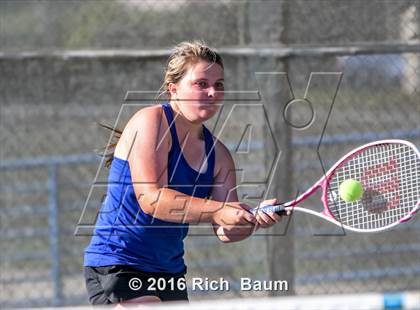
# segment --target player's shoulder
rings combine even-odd
[[[128,158],[128,155],[135,141],[153,147],[157,144],[164,146],[169,145],[169,135],[165,135],[167,124],[163,119],[166,117],[162,117],[162,109],[161,105],[154,105],[152,106],[145,107],[133,114],[127,123],[118,142],[115,152],[121,158]],[[168,144],[160,142],[168,140]],[[143,139],[137,139],[139,134]]]
[[[227,156],[225,155],[230,155],[229,149],[227,147],[222,141],[217,138],[213,136],[214,143],[216,152],[220,153],[222,155]]]
[[[153,105],[142,108],[138,111],[131,117],[130,121],[136,122],[140,120],[151,119],[161,118],[163,110],[161,105]]]
[[[165,134],[168,128],[168,124],[161,105],[154,105],[145,107],[133,114],[127,123],[123,131],[122,136],[123,140],[131,141],[140,133],[144,140],[156,141],[160,141],[163,139],[170,143],[170,135]]]
[[[216,161],[216,165],[220,167],[224,165],[232,165],[233,163],[233,159],[231,154],[227,146],[220,140],[213,136],[214,143],[215,147]]]
[[[161,105],[152,105],[143,108],[136,112],[130,119],[127,124],[126,128],[130,130],[131,129],[140,130],[138,129],[146,130],[154,128],[158,128],[158,127],[163,125],[162,123],[163,110]]]

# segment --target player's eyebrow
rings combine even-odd
[[[203,77],[195,77],[197,78],[193,79],[194,81],[203,80],[207,81],[210,79]],[[221,78],[216,80],[217,82],[222,81],[224,81],[224,78]]]

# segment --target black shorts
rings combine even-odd
[[[97,305],[112,304],[144,296],[157,296],[163,301],[188,301],[188,296],[185,278],[185,272],[177,274],[144,272],[129,266],[117,265],[112,266],[96,267],[84,267],[84,273],[89,300],[92,305]]]

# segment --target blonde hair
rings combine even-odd
[[[177,84],[185,75],[190,68],[200,61],[206,61],[213,65],[215,63],[224,68],[223,62],[222,58],[218,52],[211,48],[202,41],[194,40],[196,41],[185,41],[180,43],[174,47],[168,60],[165,72],[164,81],[159,89],[158,98],[165,95],[170,98],[168,90],[170,82],[171,83]]]
[[[190,68],[200,61],[206,61],[211,64],[215,63],[219,65],[224,69],[223,61],[222,58],[218,52],[208,46],[202,41],[195,40],[193,41],[185,41],[178,44],[174,47],[168,60],[166,67],[164,80],[158,92],[156,99],[165,96],[170,100],[169,89],[169,84],[172,83],[176,84],[183,78]],[[103,127],[112,130],[112,134],[111,143],[101,150],[103,154],[101,155],[105,157],[105,166],[109,167],[112,162],[115,148],[122,133],[121,129],[116,128],[103,124],[99,124]],[[103,153],[106,149],[107,153]]]

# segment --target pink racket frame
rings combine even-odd
[[[311,214],[322,218],[338,226],[350,231],[359,232],[377,232],[389,229],[401,223],[409,221],[417,213],[420,208],[420,199],[408,214],[398,221],[382,228],[366,229],[354,228],[343,224],[335,219],[328,206],[328,192],[327,190],[329,181],[335,170],[339,169],[341,167],[348,161],[356,155],[368,148],[376,145],[387,144],[404,144],[414,149],[420,158],[420,153],[414,144],[404,140],[392,139],[382,140],[372,142],[361,146],[344,155],[340,160],[327,171],[324,176],[315,183],[312,187],[292,201],[283,204],[286,210],[295,210]],[[314,211],[309,209],[295,206],[306,199],[319,189],[320,187],[323,191],[321,200],[325,209],[321,212]]]

